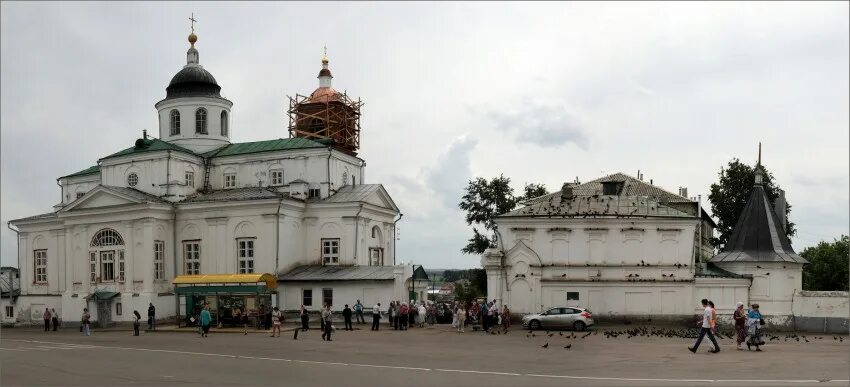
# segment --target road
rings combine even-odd
[[[185,332],[142,333],[138,338],[126,332],[95,332],[91,337],[83,337],[77,331],[44,332],[20,329],[3,329],[0,341],[0,386],[119,386],[189,385],[208,386],[269,385],[306,386],[329,385],[348,386],[587,386],[701,386],[848,385],[850,340],[835,341],[831,335],[810,342],[772,342],[760,353],[735,350],[731,339],[721,340],[721,353],[709,354],[705,344],[696,355],[687,351],[690,339],[652,337],[606,338],[601,334],[575,339],[539,332],[529,339],[524,331],[513,331],[507,335],[486,335],[475,331],[457,335],[449,326],[401,331],[384,330],[372,332],[363,324],[363,329],[350,332],[337,331],[333,342],[323,342],[315,330],[299,334],[299,340],[292,340],[292,331],[277,339],[260,333],[240,334],[212,332],[208,338]]]

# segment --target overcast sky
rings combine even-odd
[[[48,212],[61,198],[56,178],[94,165],[98,158],[131,146],[144,128],[157,133],[156,102],[163,98],[170,78],[185,65],[190,12],[196,14],[200,63],[215,76],[225,97],[233,101],[232,139],[237,142],[286,137],[285,95],[310,93],[316,86],[323,45],[327,45],[335,87],[364,99],[360,156],[367,161],[366,183],[383,183],[403,211],[397,258],[434,268],[479,266],[479,257],[459,253],[471,233],[456,205],[470,177],[507,175],[518,189],[526,182],[543,183],[552,191],[577,177],[584,182],[618,170],[634,176],[639,168],[646,178],[673,192],[686,185],[691,196],[706,196],[721,167],[734,157],[754,163],[759,141],[763,142],[763,160],[786,192],[799,233],[792,243],[797,251],[848,232],[848,55],[848,2],[583,3],[159,3],[3,2],[0,65],[2,113],[2,265],[15,265],[16,237],[4,226],[8,220]]]

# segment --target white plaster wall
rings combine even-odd
[[[848,318],[850,315],[850,293],[846,292],[829,292],[801,291],[796,294],[793,303],[793,313],[796,316],[813,317]]]
[[[750,291],[750,303],[758,303],[763,314],[784,316],[791,315],[792,300],[795,293],[802,289],[802,264],[783,262],[732,262],[728,263],[720,262],[717,267],[739,274],[752,275],[753,279]]]
[[[187,97],[160,101],[156,106],[159,115],[160,139],[173,143],[199,153],[206,152],[225,145],[230,141],[234,128],[230,124],[227,136],[221,136],[221,111],[227,111],[229,122],[233,122],[231,112],[232,102],[225,99],[202,97]],[[196,127],[195,116],[196,110],[202,107],[207,110],[207,134],[199,134],[195,132]],[[173,109],[180,111],[181,123],[180,134],[172,136],[170,132],[170,113]]]
[[[77,196],[77,193],[86,193],[100,184],[100,174],[94,174],[85,176],[68,178],[60,180],[62,200],[62,205],[67,205],[76,200]]]
[[[394,298],[394,280],[383,280],[381,281],[322,281],[300,282],[281,282],[278,287],[279,295],[284,310],[296,310],[300,308],[302,303],[302,289],[313,289],[313,305],[307,310],[315,311],[320,310],[322,301],[322,289],[333,289],[333,303],[332,310],[341,311],[347,303],[352,309],[358,298],[366,309],[370,309],[378,301],[384,309]]]

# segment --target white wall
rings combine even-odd
[[[341,311],[347,303],[352,309],[358,298],[368,311],[376,302],[380,302],[382,308],[386,308],[394,298],[394,280],[384,280],[382,281],[322,281],[300,282],[281,282],[278,287],[279,295],[284,310],[298,310],[302,304],[302,289],[312,289],[313,299],[312,306],[306,308],[312,311],[319,311],[322,305],[322,289],[333,289],[333,302],[332,310]]]
[[[801,291],[796,294],[793,302],[794,316],[817,317],[840,318],[846,319],[850,314],[850,293],[837,291],[833,292],[807,291]]]
[[[230,111],[233,104],[228,100],[220,98],[196,97],[185,97],[160,101],[156,106],[158,110],[160,131],[160,139],[173,143],[199,153],[206,152],[227,144],[232,135],[234,128],[230,125],[226,136],[221,136],[221,111],[227,112],[229,123],[233,122]],[[197,109],[202,107],[206,109],[207,134],[196,134],[196,124],[195,113]],[[179,134],[172,136],[170,132],[170,113],[173,109],[180,112],[181,125]]]

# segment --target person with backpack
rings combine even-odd
[[[134,329],[134,336],[139,336],[140,330],[140,321],[141,317],[140,313],[136,310],[133,311],[134,317],[133,327]]]

